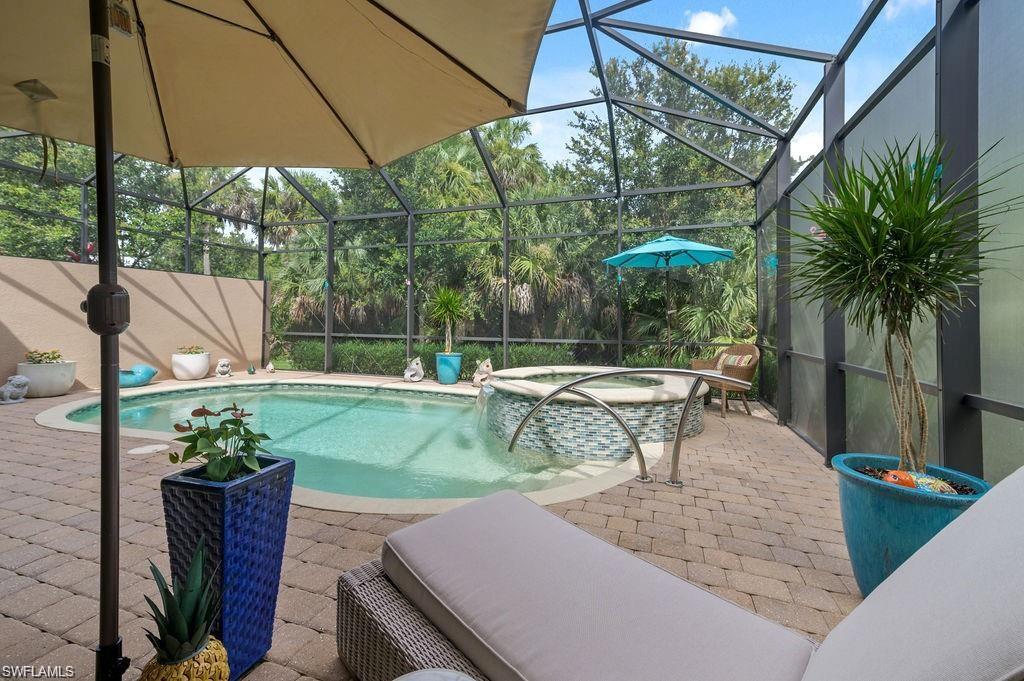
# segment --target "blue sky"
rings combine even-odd
[[[653,0],[619,14],[618,18],[727,36],[831,52],[838,51],[864,11],[866,0]],[[847,113],[853,113],[934,24],[935,0],[891,0],[847,64]],[[528,104],[533,107],[586,98],[598,82],[588,73],[592,63],[589,45],[582,28],[545,36],[534,72]],[[572,131],[565,124],[572,114],[562,112],[533,117],[533,140],[539,144],[547,160],[566,158],[565,143]],[[822,65],[798,60],[778,59],[785,74],[797,83],[795,98],[798,109],[821,78]],[[803,127],[793,143],[798,156],[810,156],[820,148],[821,120],[815,116]],[[772,59],[754,53],[702,45],[695,48],[712,62]],[[580,17],[578,0],[556,0],[552,23]],[[604,36],[599,40],[604,59],[615,56],[632,58],[636,55]],[[657,38],[629,32],[628,36],[647,46]],[[598,9],[613,4],[615,0],[591,0],[591,8]]]

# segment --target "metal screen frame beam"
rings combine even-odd
[[[710,125],[775,139],[779,139],[776,135],[759,127],[745,125],[685,111],[612,94],[609,99],[618,104],[625,104],[635,107],[666,114],[680,118]]]
[[[760,42],[739,39],[715,35],[610,18],[598,20],[599,25],[633,31],[666,38],[671,38],[770,55],[822,63],[832,62],[837,56],[829,53]]]
[[[278,172],[299,194],[306,201],[324,218],[327,226],[326,261],[324,289],[324,373],[331,373],[333,361],[333,337],[332,333],[334,318],[333,293],[334,289],[334,220],[324,206],[309,192],[307,188],[284,167],[274,167]],[[227,182],[223,186],[231,183]]]
[[[939,0],[936,6],[936,135],[945,145],[943,182],[966,175],[961,186],[977,183],[979,148],[979,97],[980,9],[977,4],[956,0]],[[981,412],[969,406],[968,394],[982,394],[980,357],[981,349],[980,297],[978,286],[966,286],[960,291],[967,301],[960,312],[939,315],[936,324],[939,433],[938,451],[941,464],[978,476],[983,474],[983,429]],[[942,26],[943,9],[951,3],[955,6],[947,22]],[[964,228],[976,235],[979,226],[975,220]],[[964,207],[970,211],[977,203]]]
[[[646,58],[654,64],[715,101],[768,131],[778,137],[783,137],[785,133],[764,119],[676,67],[670,64],[642,45],[632,40],[616,30],[602,24],[598,24],[596,29],[638,54]]]
[[[776,226],[776,247],[777,265],[776,288],[776,323],[777,389],[776,410],[777,422],[781,425],[788,425],[792,412],[792,368],[791,301],[790,297],[791,285],[791,259],[790,255],[791,239],[789,232],[791,228],[791,200],[783,185],[783,180],[790,178],[790,142],[786,140],[779,143],[775,168],[777,175]]]
[[[578,0],[588,40],[590,44],[595,66],[599,79],[608,120],[610,149],[615,185],[615,198],[621,198],[622,194],[620,166],[618,157],[613,105],[610,96],[610,89],[608,85],[603,59],[595,31],[589,0]]]
[[[702,155],[730,171],[741,176],[751,183],[756,179],[754,175],[729,161],[706,149],[695,142],[659,122],[624,105],[617,103],[617,107],[694,151]]]
[[[377,167],[377,172],[406,213],[407,222],[406,229],[406,330],[405,336],[407,361],[412,359],[413,349],[413,331],[415,323],[415,239],[416,230],[415,212],[411,203],[388,172],[382,167]]]
[[[842,309],[826,301],[824,307],[823,332],[825,439],[824,446],[826,462],[830,467],[833,457],[847,450],[846,375],[840,368],[845,361],[845,315]],[[824,196],[831,194],[834,188],[833,175],[841,171],[843,156],[843,141],[838,135],[845,119],[845,63],[835,62],[825,66],[823,99],[824,105],[824,167],[822,191]]]

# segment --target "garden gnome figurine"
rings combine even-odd
[[[273,362],[269,362],[266,366],[266,371],[269,373],[273,373],[275,372],[275,368]]]
[[[0,404],[14,404],[24,401],[30,381],[25,375],[16,374],[8,377],[6,384],[0,390]]]
[[[475,387],[481,387],[485,384],[490,381],[493,371],[493,366],[490,358],[485,358],[478,366],[472,378],[472,385]]]
[[[218,361],[215,373],[217,377],[230,377],[232,374],[231,369],[230,360],[226,358],[220,358]]]
[[[410,360],[405,370],[403,378],[405,382],[418,382],[422,380],[424,376],[424,369],[420,357],[417,357]]]

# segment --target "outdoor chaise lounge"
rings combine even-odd
[[[1024,678],[1024,524],[1018,520],[1024,499],[1024,468],[1004,480],[972,508],[921,549],[838,625],[820,646],[786,628],[674,576],[565,522],[515,492],[498,493],[393,533],[385,541],[382,558],[343,575],[338,585],[338,647],[345,664],[363,681],[391,680],[414,669],[434,667],[458,670],[478,680],[505,681],[1007,681]]]

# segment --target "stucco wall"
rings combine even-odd
[[[122,369],[141,361],[160,369],[156,379],[170,378],[170,356],[179,345],[200,345],[211,352],[211,366],[221,357],[229,358],[235,371],[244,371],[249,362],[260,364],[263,282],[237,279],[123,268],[119,272],[119,282],[128,289],[131,299],[131,326],[120,338]],[[96,265],[90,265],[0,256],[0,382],[6,380],[28,349],[60,349],[65,358],[78,361],[76,389],[99,386],[99,360],[98,337],[90,332],[79,306],[98,275]]]

